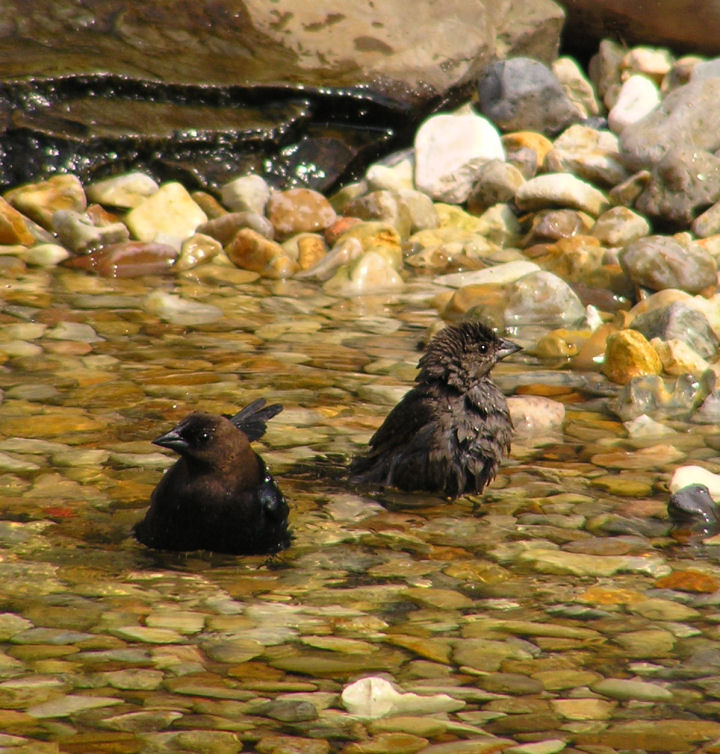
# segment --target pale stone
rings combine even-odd
[[[372,165],[367,169],[365,177],[370,191],[381,190],[401,191],[414,189],[413,177],[414,167],[412,160],[408,159],[404,159],[391,166],[380,163],[376,163]]]
[[[606,720],[611,717],[615,704],[601,699],[591,698],[581,698],[577,699],[554,699],[550,701],[552,709],[558,714],[565,719],[572,720]]]
[[[386,257],[377,252],[371,251],[365,253],[352,263],[339,269],[322,287],[327,293],[344,296],[366,295],[391,290],[398,290],[404,286],[404,282],[397,272],[388,261]]]
[[[62,246],[56,244],[47,243],[43,244],[39,244],[30,248],[23,254],[23,258],[28,265],[40,267],[54,267],[70,257],[70,252]]]
[[[560,431],[565,417],[565,406],[560,402],[542,396],[526,395],[513,395],[506,400],[513,424],[515,434],[528,437],[546,438],[549,433]]]
[[[561,84],[566,94],[584,118],[598,115],[600,111],[600,105],[592,85],[575,59],[568,56],[561,56],[552,62],[551,69]]]
[[[672,691],[658,684],[640,680],[611,678],[604,678],[592,684],[591,688],[594,692],[614,699],[652,701],[660,702],[672,700],[673,695]]]
[[[565,207],[577,209],[596,217],[610,207],[609,201],[603,193],[590,184],[570,174],[564,173],[548,173],[530,179],[519,188],[515,198],[516,203],[522,211],[534,211],[551,207]]]
[[[630,77],[621,87],[615,104],[609,112],[608,121],[611,130],[619,134],[627,127],[636,123],[658,106],[661,100],[658,86],[650,79],[643,75],[638,74]]]
[[[143,307],[147,312],[167,321],[183,325],[192,325],[205,324],[219,320],[223,317],[223,312],[217,306],[202,303],[183,298],[160,290],[156,290],[148,294],[143,301]]]
[[[91,326],[85,323],[66,321],[61,321],[54,327],[46,332],[45,337],[57,340],[64,340],[75,341],[83,343],[92,343],[105,341],[105,338],[99,336]]]
[[[140,172],[129,173],[90,183],[87,187],[87,195],[90,200],[102,205],[124,209],[132,209],[158,191],[160,185],[150,176]]]
[[[452,203],[463,203],[470,193],[477,169],[481,164],[491,159],[505,160],[505,153],[498,131],[490,121],[476,114],[439,114],[429,117],[418,129],[415,136],[415,186],[436,200]]]
[[[49,718],[66,717],[83,711],[120,704],[124,701],[119,698],[100,696],[67,695],[61,698],[30,706],[27,710],[27,714],[36,718]]]
[[[486,284],[490,283],[499,284],[506,284],[515,282],[524,276],[534,272],[539,272],[540,268],[536,263],[528,261],[515,261],[497,265],[478,270],[448,274],[435,277],[435,282],[442,285],[446,285],[455,288],[460,288],[467,285]]]
[[[231,180],[221,187],[221,198],[223,205],[234,212],[250,211],[264,216],[265,207],[270,196],[270,190],[268,184],[261,176],[251,174]]]
[[[195,267],[200,264],[213,258],[222,251],[222,245],[219,241],[212,237],[201,233],[196,233],[184,240],[180,248],[180,253],[174,265],[174,269],[179,270],[187,270]]]
[[[343,689],[341,697],[343,705],[350,714],[368,718],[377,718],[395,714],[430,714],[438,712],[451,712],[465,707],[465,702],[454,699],[445,694],[424,695],[398,692],[390,682],[381,677],[372,676],[361,679],[350,684]]]
[[[192,235],[198,225],[207,221],[207,216],[182,185],[176,182],[170,182],[163,185],[151,196],[133,208],[126,217],[127,226],[136,239],[143,241],[153,241],[160,232],[182,240]]]
[[[53,176],[45,181],[20,186],[9,191],[4,195],[6,200],[14,207],[37,222],[45,228],[51,228],[52,218],[56,210],[73,210],[81,213],[86,209],[87,201],[85,193],[79,178],[71,174],[63,174]]]
[[[176,631],[170,629],[141,626],[119,626],[111,629],[112,633],[121,638],[152,644],[182,644],[184,640],[183,635]]]
[[[558,173],[571,173],[584,180],[602,185],[613,186],[627,179],[629,174],[621,162],[618,139],[615,135],[605,130],[598,130],[578,124],[574,124],[561,134],[555,141],[546,158],[544,167],[546,171]]]

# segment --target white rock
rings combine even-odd
[[[136,206],[158,191],[159,187],[156,181],[148,175],[140,172],[132,172],[92,183],[87,186],[86,193],[89,199],[100,204],[125,209],[130,209]]]
[[[680,489],[692,484],[700,484],[705,485],[708,489],[711,497],[716,501],[720,500],[720,475],[713,473],[702,467],[694,465],[678,467],[674,472],[668,486],[672,495]]]
[[[369,191],[380,190],[388,190],[395,191],[410,190],[414,189],[413,177],[414,169],[414,163],[409,159],[405,159],[392,166],[390,166],[378,163],[371,165],[366,172],[366,178]]]
[[[62,340],[73,341],[83,343],[90,343],[103,341],[106,339],[97,334],[95,330],[89,325],[84,323],[63,321],[58,323],[56,326],[46,332],[45,337],[56,340]]]
[[[126,224],[136,239],[143,241],[152,241],[160,233],[183,239],[189,237],[200,224],[207,221],[207,216],[181,184],[176,182],[171,182],[162,185],[157,192],[130,211],[126,217]]]
[[[618,134],[622,132],[624,128],[639,121],[655,108],[660,102],[661,98],[658,86],[650,79],[643,75],[637,74],[630,77],[622,86],[619,92],[616,103],[610,111],[608,117],[608,122],[611,130]]]
[[[350,714],[368,718],[379,718],[391,714],[430,714],[438,712],[448,712],[460,709],[466,705],[463,701],[454,699],[446,694],[420,695],[413,693],[401,693],[388,681],[381,677],[366,677],[348,685],[343,690],[341,697],[344,706]]]
[[[268,185],[262,177],[257,175],[246,175],[233,180],[221,186],[221,198],[223,205],[232,211],[251,211],[263,216],[265,212],[265,207],[270,195],[270,190]]]
[[[534,211],[546,208],[559,207],[578,209],[596,217],[610,207],[609,201],[603,193],[590,184],[566,173],[548,173],[533,178],[524,183],[518,190],[515,199],[518,208],[524,211]]]
[[[551,433],[560,431],[565,417],[565,406],[560,402],[542,396],[530,395],[516,395],[508,397],[507,402],[516,435],[526,437],[533,437],[537,439],[544,439]]]
[[[362,243],[358,238],[350,237],[336,244],[331,251],[327,254],[318,262],[310,268],[296,274],[295,278],[301,279],[306,278],[321,281],[325,281],[332,277],[340,267],[349,263],[360,257],[363,252]]]
[[[464,202],[468,197],[479,166],[491,159],[505,160],[505,154],[498,130],[490,121],[474,113],[440,114],[429,117],[419,128],[415,137],[415,186],[435,200],[456,204]]]
[[[434,282],[443,285],[458,288],[468,285],[495,283],[496,284],[506,284],[514,282],[525,275],[536,272],[541,269],[536,263],[528,261],[513,261],[478,270],[440,275],[435,278]]]
[[[143,307],[146,311],[167,321],[182,325],[193,325],[210,323],[221,319],[223,315],[222,310],[212,304],[203,304],[157,290],[147,295],[143,302]]]

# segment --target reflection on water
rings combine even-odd
[[[680,463],[699,462],[717,472],[712,427],[673,425],[667,437],[631,441],[597,389],[598,377],[553,373],[518,358],[495,369],[504,390],[551,395],[567,405],[563,436],[518,439],[498,478],[483,498],[446,502],[434,496],[359,493],[344,482],[343,467],[413,380],[418,343],[438,318],[430,303],[438,288],[418,281],[393,298],[332,299],[310,283],[233,283],[230,270],[207,265],[176,283],[172,293],[221,308],[224,318],[210,324],[181,327],[146,313],[145,296],[163,280],[105,280],[66,270],[5,275],[1,320],[0,519],[0,751],[411,752],[493,751],[543,741],[544,752],[599,745],[619,750],[688,751],[719,738],[717,669],[720,665],[718,563],[713,547],[673,540],[665,511],[669,471]],[[151,552],[128,536],[170,458],[149,443],[193,409],[229,413],[261,396],[285,405],[258,446],[292,506],[293,546],[273,559]],[[359,677],[381,674],[401,691],[454,700],[450,705],[404,697],[402,711],[375,718],[349,715],[339,697],[343,687]]]

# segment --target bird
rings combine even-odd
[[[289,506],[261,457],[252,450],[250,443],[264,435],[267,421],[282,410],[281,404],[267,405],[261,397],[233,416],[196,411],[190,414],[171,430],[151,441],[156,445],[176,451],[181,456],[164,475],[151,495],[149,508],[144,518],[133,527],[134,535],[140,543],[156,549],[180,551],[202,550],[233,554],[273,554],[289,546],[291,535],[288,525]]]
[[[394,487],[407,492],[420,491],[439,493],[452,499],[468,494],[478,494],[495,478],[501,459],[509,452],[513,428],[505,397],[489,376],[496,362],[522,349],[517,344],[495,334],[493,330],[480,321],[465,321],[444,328],[431,340],[418,364],[419,372],[415,379],[416,383],[390,412],[370,440],[367,452],[354,458],[349,466],[351,483]]]

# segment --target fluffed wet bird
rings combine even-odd
[[[433,338],[419,362],[416,384],[391,411],[370,440],[368,453],[354,459],[350,468],[351,483],[395,487],[405,491],[430,491],[454,498],[466,494],[478,494],[495,478],[502,457],[510,451],[512,424],[505,398],[490,377],[490,371],[498,361],[520,350],[520,346],[495,334],[490,328],[479,322],[464,322],[458,325],[446,327]]]
[[[165,474],[153,492],[145,518],[134,526],[134,534],[141,543],[153,548],[180,551],[201,550],[237,554],[270,554],[286,548],[290,541],[287,503],[261,457],[252,450],[250,443],[265,434],[267,421],[283,409],[279,404],[266,405],[265,399],[258,399],[231,417],[199,412],[192,413],[170,431],[153,440],[154,444],[176,451],[181,457]]]

